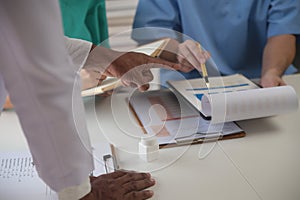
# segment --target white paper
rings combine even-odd
[[[112,77],[107,77],[102,83],[102,84],[96,87],[85,90],[84,89],[81,93],[82,97],[94,96],[95,95],[101,94],[114,89],[115,88],[120,86],[121,84],[120,80],[118,78]]]
[[[27,199],[38,200],[57,200],[58,198],[56,192],[52,191],[39,177],[33,163],[31,155],[28,151],[24,152],[0,152],[0,200],[20,200]],[[112,153],[110,145],[107,143],[98,143],[93,146],[93,152],[95,169],[93,172],[93,176],[98,176],[106,173],[105,164],[103,157],[105,155],[111,155]],[[110,168],[114,168],[111,165]]]
[[[202,111],[207,115],[212,116],[212,122],[215,123],[225,122],[264,117],[287,113],[298,110],[298,99],[295,90],[290,86],[279,86],[281,87],[265,88],[255,89],[243,91],[239,91],[228,93],[223,93],[208,95],[203,96],[202,101]]]
[[[223,124],[211,124],[211,122],[202,118],[197,110],[191,107],[179,97],[177,100],[176,96],[169,91],[152,91],[150,92],[134,94],[129,100],[131,105],[134,109],[148,135],[156,135],[158,142],[161,146],[163,144],[176,143],[177,138],[184,138],[189,141],[193,137],[207,137],[212,134],[225,135],[242,132],[242,131],[235,123],[231,122]]]
[[[165,43],[166,45],[167,40],[160,40],[147,44],[141,46],[132,50],[134,52],[143,53],[150,56],[154,56],[152,55],[154,54],[156,50],[162,50],[164,46]]]
[[[8,200],[15,199],[13,200],[25,199],[54,200],[58,199],[57,195],[39,178],[34,166],[32,162],[32,158],[29,152],[11,152],[7,153],[0,153],[0,200]]]
[[[202,112],[202,107],[201,100],[204,95],[207,95],[221,93],[229,93],[237,91],[254,89],[259,87],[242,75],[238,74],[233,75],[220,77],[209,77],[210,86],[208,89],[204,80],[201,78],[185,80],[175,81],[168,81],[169,85],[184,98],[193,106],[205,116],[207,117],[210,116]]]

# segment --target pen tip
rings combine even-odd
[[[209,81],[207,76],[205,76],[204,79],[207,87],[209,88],[210,84],[209,86]]]

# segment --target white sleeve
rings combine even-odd
[[[69,187],[82,184],[93,169],[93,160],[90,142],[85,121],[83,103],[81,98],[80,81],[74,82],[75,79],[79,80],[79,76],[73,65],[66,49],[58,2],[54,0],[45,1],[35,0],[12,0],[8,1],[0,1],[0,22],[1,26],[0,33],[0,73],[4,79],[5,87],[9,94],[14,105],[29,146],[35,164],[40,177],[55,191],[59,191]]]
[[[92,43],[84,40],[71,38],[65,37],[65,40],[66,46],[70,56],[71,56],[73,62],[76,67],[76,69],[81,69],[83,66],[88,56],[92,46]]]
[[[66,188],[60,191],[59,190],[58,196],[59,200],[71,200],[76,199],[76,200],[81,198],[85,196],[91,191],[91,187],[89,178],[87,178],[83,183],[77,186],[74,186]]]

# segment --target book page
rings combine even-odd
[[[264,117],[276,115],[290,112],[298,110],[298,99],[295,90],[290,86],[281,86],[279,87],[265,88],[255,89],[243,91],[239,91],[228,93],[221,93],[203,96],[202,101],[202,111],[207,115],[212,116],[212,122],[215,123],[225,122]],[[220,110],[224,111],[226,112],[220,112]]]
[[[158,56],[163,49],[164,47],[167,43],[169,39],[164,39],[160,40],[143,45],[132,50],[132,52],[144,53],[145,54],[149,56],[156,57]]]

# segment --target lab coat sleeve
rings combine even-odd
[[[58,196],[59,200],[64,200],[79,199],[83,197],[87,194],[88,194],[91,189],[91,186],[89,178],[87,178],[82,184],[78,186],[74,186],[66,188],[62,190],[58,193]]]
[[[6,27],[0,29],[0,73],[4,79],[5,87],[9,94],[14,105],[29,146],[39,176],[56,192],[72,186],[77,186],[83,183],[93,169],[93,162],[90,142],[84,117],[84,109],[80,93],[80,85],[78,72],[74,68],[65,46],[58,3],[53,0],[46,1],[34,0],[12,0],[0,2],[0,21],[1,27]]]
[[[67,49],[68,52],[71,57],[75,67],[75,69],[79,70],[80,69],[83,67],[86,60],[88,56],[92,46],[92,43],[84,40],[66,37],[65,36],[65,41]]]

